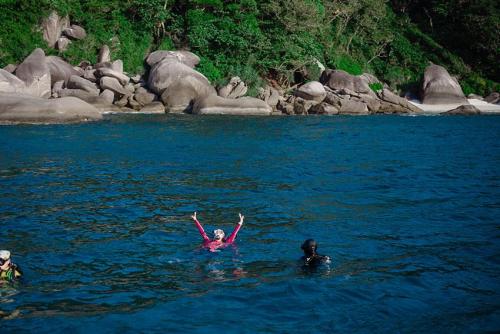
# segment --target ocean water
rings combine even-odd
[[[304,333],[473,333],[500,332],[500,117],[413,117],[391,116],[346,117],[216,117],[124,115],[113,116],[103,122],[77,125],[25,126],[0,126],[0,248],[12,250],[14,260],[24,270],[24,279],[16,284],[0,285],[0,333]],[[201,238],[189,217],[195,210],[208,233],[219,227],[230,233],[242,212],[246,218],[235,245],[214,254],[200,248]],[[300,266],[301,242],[309,237],[319,241],[318,253],[330,255],[332,264],[308,271]]]

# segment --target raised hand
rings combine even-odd
[[[195,213],[191,216],[192,219],[196,221],[197,219],[197,212],[193,212]]]
[[[240,212],[239,215],[240,221],[237,223],[241,225],[242,223],[243,225],[244,217]]]

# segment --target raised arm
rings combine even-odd
[[[236,238],[237,234],[239,231],[242,225],[244,220],[244,216],[239,213],[240,220],[231,234],[226,240],[225,242],[228,243],[233,243]]]
[[[197,219],[196,212],[194,212],[194,213],[191,217],[194,221],[198,230],[204,241],[210,241],[209,237],[208,237],[199,221]]]

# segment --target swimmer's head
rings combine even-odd
[[[316,254],[317,246],[317,244],[315,240],[313,239],[308,239],[306,240],[305,240],[301,247],[301,248],[306,256],[311,256]]]
[[[10,262],[10,251],[6,250],[0,250],[0,269],[4,270],[8,269]]]
[[[213,233],[214,233],[214,240],[218,240],[222,241],[224,239],[225,235],[224,231],[220,229],[215,229]]]

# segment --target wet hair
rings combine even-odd
[[[315,240],[313,239],[306,239],[301,246],[301,248],[304,252],[305,255],[310,256],[316,254],[317,246],[317,244]]]

